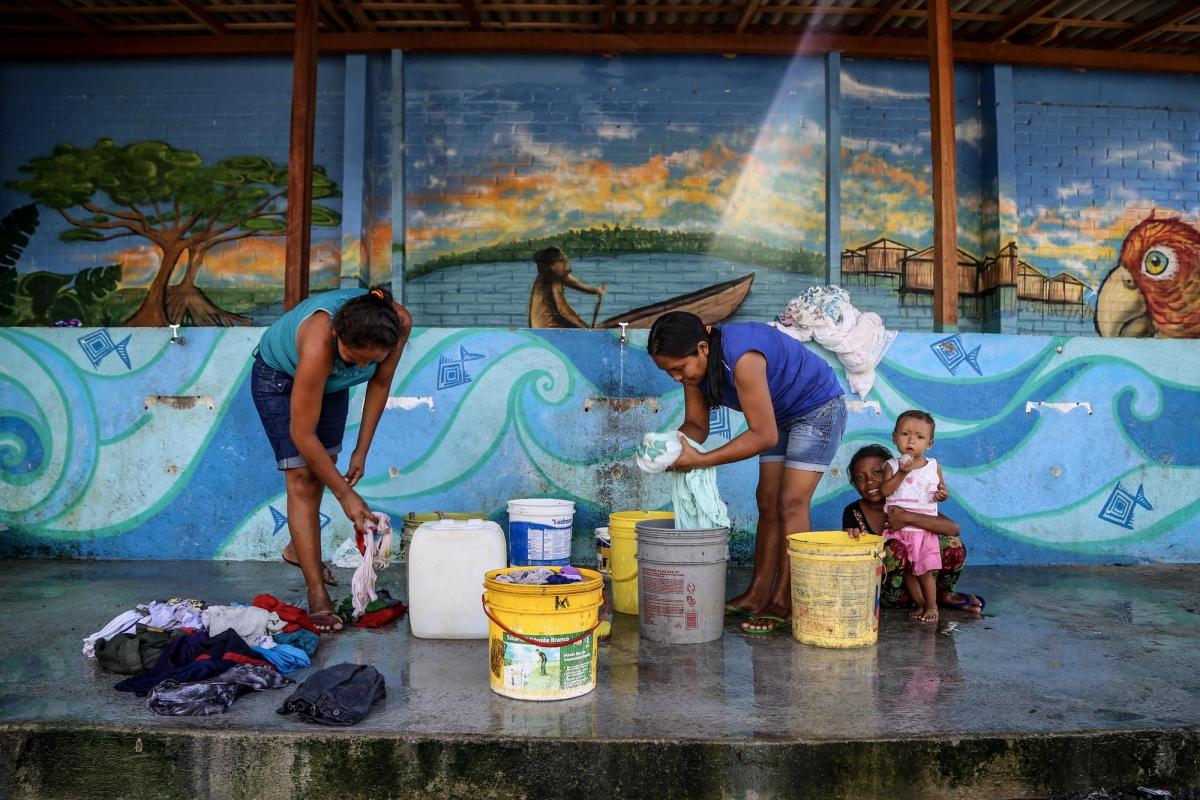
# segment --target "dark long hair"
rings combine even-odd
[[[874,457],[878,458],[886,462],[892,458],[893,454],[886,448],[877,444],[871,444],[862,447],[853,455],[849,463],[847,471],[847,476],[850,482],[854,482],[854,472],[858,463],[865,458]]]
[[[562,249],[556,246],[551,246],[535,252],[533,257],[539,273],[544,274],[549,273],[554,264],[563,260],[567,260],[567,255]]]
[[[701,317],[688,312],[676,311],[661,315],[654,323],[648,336],[647,351],[651,356],[662,355],[672,358],[684,358],[698,355],[698,342],[705,341],[709,346],[706,375],[702,390],[706,408],[710,410],[718,407],[726,384],[726,379],[722,345],[722,336],[719,328],[714,326],[707,332]]]
[[[400,318],[395,309],[391,292],[383,286],[376,286],[364,294],[350,299],[335,313],[332,324],[335,335],[348,347],[357,348],[377,346],[390,350],[395,347],[404,332]]]

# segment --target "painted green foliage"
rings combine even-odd
[[[207,253],[218,246],[251,237],[281,235],[286,229],[287,166],[261,156],[235,156],[208,165],[198,152],[177,149],[164,142],[149,140],[120,146],[106,137],[86,149],[60,143],[50,155],[33,159],[19,168],[30,177],[7,184],[60,213],[73,227],[60,234],[63,241],[104,242],[136,236],[150,241],[161,252],[160,264],[141,305],[124,324],[131,325],[164,325],[171,322],[211,325],[249,324],[248,318],[219,309],[195,283]],[[314,201],[339,196],[337,185],[317,166],[312,183]],[[340,214],[331,207],[313,205],[312,225],[329,228],[340,224]],[[175,282],[176,269],[186,263],[184,275]]]

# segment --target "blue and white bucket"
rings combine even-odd
[[[570,563],[573,526],[574,502],[552,499],[518,499],[508,501],[509,524],[508,528],[509,566],[564,566]]]

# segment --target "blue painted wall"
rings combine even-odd
[[[837,528],[842,506],[855,497],[843,472],[851,453],[865,443],[889,441],[892,421],[906,407],[925,408],[938,419],[936,446],[952,496],[944,509],[961,523],[973,563],[1195,561],[1200,551],[1194,532],[1200,512],[1195,490],[1200,458],[1193,422],[1200,414],[1200,352],[1191,343],[959,334],[957,352],[974,352],[977,366],[948,357],[937,334],[901,334],[887,355],[870,398],[880,406],[852,412],[836,466],[817,489],[814,524]],[[275,558],[286,542],[283,485],[251,402],[245,377],[259,329],[190,331],[186,346],[169,345],[163,331],[142,329],[54,330],[0,330],[0,554],[116,558]],[[665,507],[669,502],[669,477],[642,475],[631,457],[644,431],[673,429],[682,422],[681,391],[645,356],[643,332],[625,347],[609,332],[418,328],[404,357],[359,488],[371,506],[396,515],[437,510],[471,511],[503,521],[506,500],[528,496],[562,497],[577,502],[575,559],[592,558],[591,530],[612,510]],[[756,463],[744,462],[719,468],[719,486],[731,509],[737,557],[748,558],[755,517]],[[335,501],[325,497],[325,547],[331,553],[350,533]],[[619,414],[591,397],[643,397],[651,401]],[[731,412],[713,420],[716,440],[742,431],[741,417]],[[197,398],[186,409],[155,402],[156,394]],[[345,453],[352,449],[358,430],[349,425]],[[358,391],[352,397],[352,424],[362,397]],[[1063,410],[1040,403],[1087,403]]]

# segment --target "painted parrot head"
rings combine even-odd
[[[1097,302],[1096,327],[1101,336],[1128,336],[1176,338],[1200,338],[1200,231],[1177,219],[1156,218],[1152,215],[1129,231],[1122,246],[1118,264],[1102,282]]]

